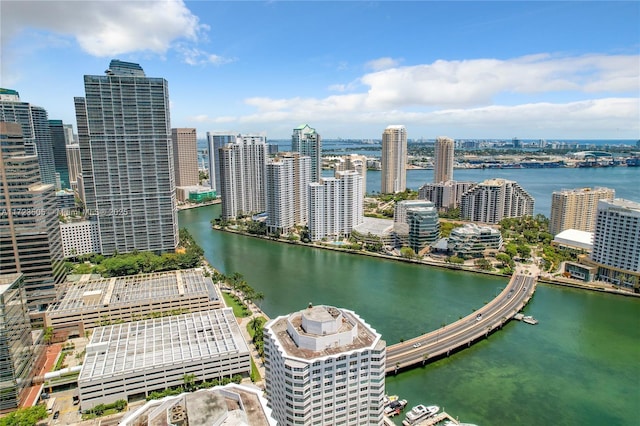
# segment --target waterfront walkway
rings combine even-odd
[[[394,374],[401,370],[424,364],[442,356],[447,356],[452,352],[468,347],[474,342],[499,329],[523,308],[534,294],[537,281],[538,271],[534,268],[519,267],[514,273],[505,289],[494,299],[473,313],[451,324],[409,340],[392,345],[387,347],[386,374]]]
[[[237,318],[238,324],[249,348],[252,359],[257,368],[261,378],[260,380],[253,383],[254,385],[264,389],[265,385],[264,381],[265,377],[265,366],[263,360],[259,355],[251,337],[247,329],[248,324],[253,318],[260,317],[264,317],[268,321],[271,319],[256,306],[251,303],[247,306],[251,311],[251,315],[243,318]]]

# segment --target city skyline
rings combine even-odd
[[[185,2],[174,0],[158,5],[153,2],[32,2],[2,1],[2,87],[18,90],[24,99],[49,111],[49,118],[75,124],[73,97],[82,95],[81,76],[104,68],[105,61],[115,58],[140,63],[150,75],[161,75],[169,81],[172,127],[195,127],[200,139],[209,131],[231,131],[235,133],[263,133],[271,139],[288,139],[293,127],[309,121],[324,138],[377,138],[388,124],[403,123],[412,138],[434,138],[443,133],[453,138],[640,139],[639,37],[636,24],[640,18],[640,5],[636,2],[278,2]],[[297,31],[292,24],[301,16],[311,16],[324,26],[315,31]]]

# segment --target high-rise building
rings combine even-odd
[[[13,90],[0,88],[0,121],[19,123],[22,128],[22,134],[24,139],[25,151],[27,155],[37,155],[39,165],[40,181],[45,184],[49,184],[56,185],[56,172],[52,142],[47,113],[45,109],[20,100],[19,93]]]
[[[267,160],[266,167],[266,199],[267,227],[269,232],[275,232],[288,233],[295,225],[306,223],[308,214],[308,190],[310,179],[311,159],[307,156],[302,156],[298,153],[286,154]]]
[[[103,255],[135,251],[172,252],[178,244],[177,212],[170,124],[168,87],[166,79],[147,77],[139,64],[112,60],[105,76],[84,75],[86,97],[75,97],[76,114],[82,166],[82,182],[86,211],[98,220]]]
[[[238,136],[236,133],[224,132],[207,132],[209,171],[209,175],[210,187],[220,195],[221,190],[220,185],[221,180],[220,175],[220,168],[219,149],[230,143],[236,143]]]
[[[435,142],[434,175],[434,183],[446,182],[452,180],[453,180],[454,146],[454,140],[447,137],[438,137]]]
[[[35,312],[41,312],[56,297],[56,285],[64,281],[63,253],[57,215],[55,190],[52,184],[42,184],[39,171],[38,158],[34,155],[25,155],[25,145],[20,124],[0,122],[0,147],[2,159],[0,163],[0,265],[2,273],[22,273],[24,277],[24,286],[29,310]]]
[[[534,198],[528,193],[516,182],[503,179],[489,179],[473,187],[462,196],[461,203],[461,218],[475,222],[492,223],[498,223],[504,218],[520,217],[533,215],[534,205]]]
[[[237,217],[265,212],[266,206],[265,179],[265,168],[267,153],[266,137],[258,135],[239,135],[236,142],[228,144],[219,149],[220,171],[220,182],[219,193],[222,199],[221,214],[222,219],[236,219]]]
[[[381,193],[385,194],[402,192],[406,190],[406,174],[407,152],[407,135],[405,127],[401,125],[392,125],[387,127],[383,133],[382,138],[381,173]]]
[[[172,138],[175,180],[175,187],[197,186],[199,183],[199,178],[196,128],[172,128]]]
[[[549,231],[553,236],[567,229],[574,229],[589,232],[593,232],[595,228],[595,224],[598,206],[598,201],[602,199],[613,200],[615,195],[615,190],[606,188],[582,188],[578,189],[566,190],[553,192],[552,199]]]
[[[38,347],[33,345],[32,330],[27,310],[26,298],[23,286],[23,275],[18,273],[0,275],[0,355],[0,368],[2,372],[2,380],[0,380],[0,413],[16,409],[24,403],[28,395],[28,391],[34,371]]]
[[[69,173],[67,154],[67,133],[64,127],[62,120],[49,120],[49,125],[52,143],[55,168],[55,172],[59,174],[61,185],[59,189],[63,188],[64,189],[70,188]]]
[[[362,176],[363,180],[363,195],[367,193],[366,179],[367,175],[367,157],[363,155],[353,154],[343,156],[339,157],[338,162],[335,163],[335,171],[342,171],[353,170],[358,172]]]
[[[304,156],[307,156],[311,158],[311,178],[312,182],[319,182],[322,175],[322,148],[321,137],[314,128],[312,128],[307,124],[303,124],[294,129],[293,128],[292,141],[292,151],[297,152]]]
[[[328,306],[310,306],[306,309],[274,319],[265,324],[266,390],[273,417],[281,425],[324,425],[336,424],[362,425],[383,425],[383,402],[385,387],[386,344],[375,330],[352,311]]]
[[[74,190],[74,191],[78,190],[78,177],[82,174],[82,169],[80,155],[80,148],[79,144],[75,143],[66,146],[67,154],[67,160],[69,175],[69,182],[70,188]]]
[[[362,177],[358,172],[352,171],[336,172],[336,177],[321,178],[320,182],[314,182],[309,185],[309,213],[308,226],[311,240],[316,241],[326,238],[340,239],[350,235],[354,227],[364,222],[364,208],[363,203],[364,195],[362,189]]]
[[[456,181],[451,180],[447,181],[434,183],[426,183],[419,188],[419,199],[429,200],[433,202],[436,208],[447,210],[457,208],[459,205],[463,194],[474,186],[477,183],[466,181]]]
[[[598,200],[598,204],[591,259],[598,264],[598,279],[612,283],[619,286],[631,288],[637,292],[640,287],[640,203],[623,199],[605,200],[607,199]]]

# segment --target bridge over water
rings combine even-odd
[[[424,364],[442,356],[447,356],[452,352],[468,347],[474,342],[500,328],[524,307],[533,295],[537,282],[537,274],[533,275],[523,268],[515,271],[508,284],[496,298],[471,314],[453,323],[417,337],[387,347],[386,364],[386,374],[393,374],[401,370]]]

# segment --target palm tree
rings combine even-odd
[[[231,276],[227,277],[229,283],[234,290],[239,286],[242,281],[243,283],[243,275],[238,272],[234,272]]]
[[[253,295],[253,302],[259,305],[259,302],[263,300],[264,300],[265,295],[261,292],[255,292]]]
[[[426,362],[429,357],[429,355],[430,354],[427,353],[423,354],[423,356],[422,365],[424,366]]]
[[[249,325],[249,326],[254,333],[254,339],[255,341],[255,336],[261,333],[262,332],[263,318],[258,316],[250,320]]]

